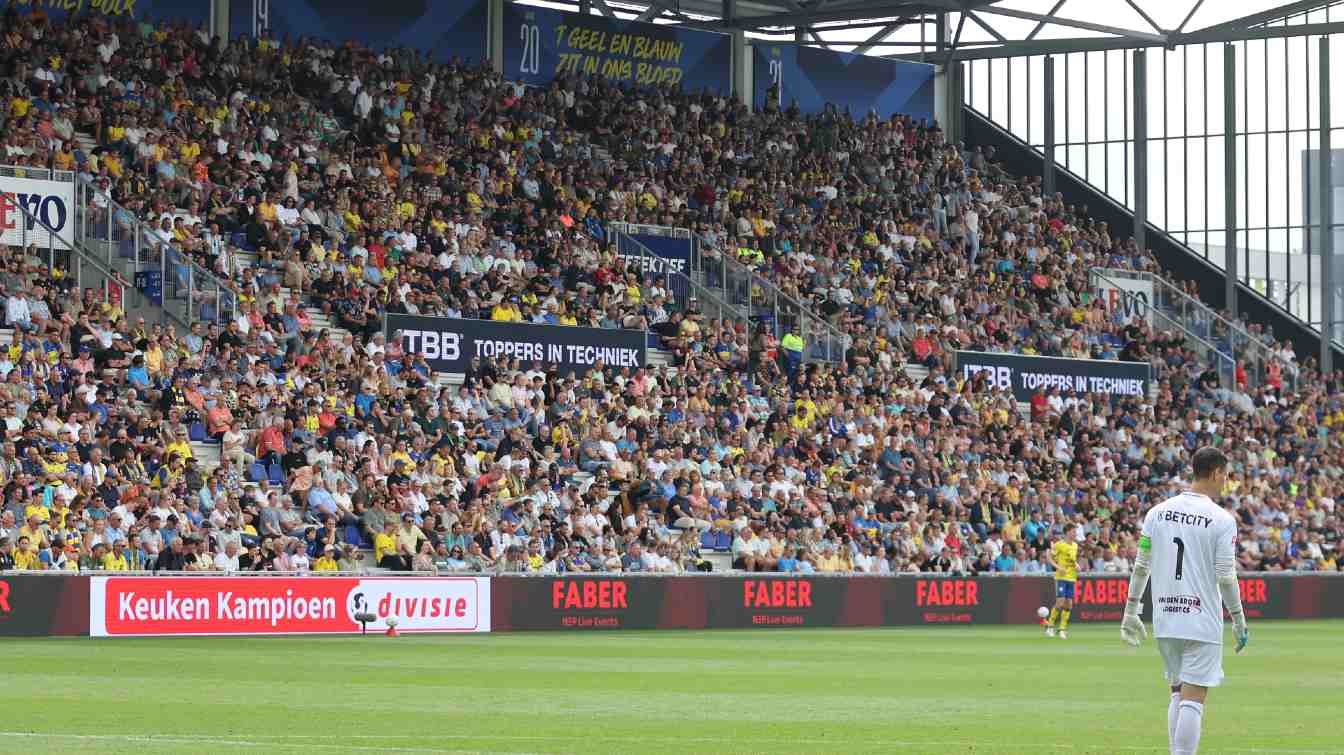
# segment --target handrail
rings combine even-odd
[[[781,289],[772,281],[738,260],[726,249],[716,249],[722,268],[721,282],[744,277],[748,282],[747,294],[749,307],[752,292],[758,287],[768,298],[774,298],[776,311],[781,300],[788,306],[792,306],[799,314],[804,331],[818,332],[829,341],[839,345],[839,353],[827,361],[843,361],[845,352],[851,341],[850,337],[812,309]],[[714,246],[697,233],[692,233],[693,245],[693,264],[696,270],[707,270],[702,248]]]
[[[1127,301],[1132,297],[1115,281],[1119,278],[1148,281],[1154,288],[1154,301],[1147,303],[1152,311],[1160,313],[1188,337],[1197,339],[1200,343],[1216,351],[1235,366],[1238,361],[1249,362],[1247,371],[1248,379],[1258,385],[1262,382],[1261,368],[1270,361],[1277,361],[1283,366],[1282,375],[1291,385],[1295,385],[1298,369],[1282,357],[1279,352],[1238,323],[1227,318],[1212,308],[1181,290],[1160,276],[1147,272],[1108,268],[1093,268],[1091,274],[1094,280],[1104,281],[1124,293]],[[1188,322],[1190,317],[1221,326],[1228,335],[1226,349],[1207,339]],[[1244,359],[1247,353],[1253,355],[1253,360]]]
[[[637,245],[641,256],[651,257],[653,261],[645,264],[658,271],[670,267],[667,262],[629,234],[640,233],[690,240],[691,249],[687,273],[669,272],[669,278],[695,290],[697,295],[708,298],[734,312],[734,317],[746,323],[768,321],[775,331],[776,337],[781,337],[795,325],[807,344],[804,355],[806,360],[833,363],[842,363],[851,338],[781,289],[768,279],[724,254],[719,255],[717,274],[720,285],[716,287],[710,282],[712,270],[702,254],[707,242],[689,229],[665,226],[612,222],[607,225],[616,238],[618,246]],[[755,294],[769,303],[763,307],[752,302]],[[705,275],[706,284],[696,280],[696,275]],[[736,299],[735,294],[745,297],[741,302]],[[764,314],[756,315],[758,309],[766,310]]]
[[[71,268],[69,272],[75,276],[76,286],[82,290],[83,286],[83,265],[89,265],[104,278],[102,283],[104,302],[109,300],[109,282],[121,287],[120,295],[124,305],[125,291],[133,286],[122,274],[105,265],[81,245],[64,237],[54,228],[28,209],[22,202],[8,203],[8,209],[17,209],[23,218],[21,247],[25,249],[32,245],[27,237],[30,228],[35,226],[40,228],[47,241],[46,252],[48,275],[55,277],[57,251],[71,255]],[[0,174],[15,175],[4,171],[13,166],[0,166]],[[56,240],[65,245],[66,249],[56,249]],[[7,201],[0,194],[0,202]]]
[[[1216,361],[1216,366],[1228,385],[1235,385],[1235,376],[1236,360],[1187,327],[1148,302],[1149,315],[1161,320],[1177,331],[1182,333],[1188,341],[1192,339],[1206,351],[1206,358]],[[1126,302],[1135,306],[1131,311],[1138,311],[1136,307],[1142,303],[1136,294],[1121,288],[1112,280],[1095,268],[1092,273],[1096,279],[1109,283],[1117,288]]]
[[[158,272],[158,281],[152,281],[149,275],[135,285],[167,315],[187,328],[195,322],[231,319],[236,311],[240,294],[232,281],[219,278],[171,244],[160,239],[157,232],[132,211],[121,205],[109,196],[103,196],[106,208],[90,208],[90,200],[99,190],[90,179],[80,176],[76,180],[75,228],[80,241],[86,249],[96,243],[103,248],[107,266],[115,268],[114,258],[126,260],[136,274]],[[209,303],[213,297],[213,308],[205,317],[199,304]],[[180,313],[170,304],[179,299],[184,301]],[[93,218],[95,213],[106,217]]]
[[[643,275],[653,272],[663,276],[666,289],[670,291],[684,310],[688,299],[705,299],[713,309],[718,311],[718,320],[730,319],[739,321],[746,325],[750,324],[750,317],[724,301],[712,291],[683,274],[677,272],[662,258],[644,244],[617,227],[627,225],[622,223],[611,223],[610,228],[618,255],[633,254],[640,258],[639,266]]]
[[[1135,271],[1113,268],[1094,268],[1093,272],[1099,273],[1111,278],[1128,278],[1138,280],[1149,280],[1156,286],[1160,286],[1164,293],[1191,306],[1210,318],[1218,320],[1230,331],[1239,333],[1245,342],[1255,344],[1270,352],[1275,351],[1269,344],[1252,333],[1239,323],[1230,319],[1198,299],[1181,290],[1162,276],[1146,271]]]

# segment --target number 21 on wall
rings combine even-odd
[[[782,92],[782,79],[783,61],[776,59],[769,60],[769,77],[772,85]]]
[[[520,36],[522,43],[522,52],[519,73],[539,75],[540,71],[539,61],[540,55],[540,41],[541,37],[538,25],[525,23],[520,26]]]

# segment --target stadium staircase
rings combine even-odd
[[[838,364],[843,362],[849,339],[829,322],[776,287],[772,282],[738,262],[724,256],[713,263],[713,269],[705,269],[704,261],[696,250],[705,248],[704,242],[692,238],[685,229],[640,225],[616,222],[609,224],[608,231],[619,254],[628,261],[633,258],[644,273],[663,276],[662,286],[671,293],[677,307],[685,310],[694,301],[706,317],[734,322],[750,332],[758,325],[768,325],[778,339],[797,326],[807,345],[804,354],[805,361]],[[686,238],[692,249],[690,262],[686,273],[679,272],[649,247],[634,237],[635,232]]]

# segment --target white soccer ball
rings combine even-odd
[[[1043,606],[1038,608],[1037,614],[1039,618],[1044,619],[1049,616],[1049,609]]]
[[[397,626],[399,622],[396,617],[388,617],[385,622],[388,627],[393,628]]]

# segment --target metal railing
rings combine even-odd
[[[1230,320],[1161,277],[1150,273],[1109,268],[1094,268],[1091,272],[1093,284],[1104,283],[1123,291],[1122,280],[1142,281],[1152,286],[1151,302],[1139,302],[1126,295],[1124,299],[1136,306],[1142,304],[1154,319],[1161,318],[1162,326],[1174,329],[1187,337],[1187,345],[1201,352],[1211,349],[1218,355],[1210,358],[1210,364],[1217,365],[1221,375],[1226,371],[1224,386],[1235,385],[1235,366],[1240,363],[1245,371],[1249,387],[1255,388],[1265,383],[1268,377],[1268,365],[1278,362],[1284,386],[1296,387],[1298,367],[1284,360],[1279,351],[1235,321]],[[1144,311],[1140,308],[1128,311]]]
[[[837,364],[843,362],[850,339],[836,327],[805,305],[779,288],[769,279],[718,249],[687,229],[615,222],[609,224],[609,230],[616,239],[618,251],[624,255],[637,246],[642,254],[653,258],[652,269],[668,278],[668,288],[682,303],[687,292],[692,291],[702,298],[711,298],[732,311],[736,320],[755,325],[765,324],[779,338],[796,328],[805,343],[804,360]],[[688,240],[689,256],[684,274],[672,269],[672,265],[630,235],[645,234]]]
[[[707,318],[750,325],[749,316],[723,301],[718,295],[674,269],[673,265],[618,227],[627,225],[620,223],[612,223],[607,230],[618,255],[622,257],[628,267],[636,267],[643,277],[653,276],[658,279],[662,288],[668,291],[677,308],[684,312],[694,302],[699,312]]]
[[[44,262],[49,280],[68,277],[73,278],[76,296],[80,296],[86,286],[101,289],[101,301],[108,302],[126,309],[132,302],[128,300],[132,295],[132,284],[126,277],[88,253],[45,220],[40,208],[35,213],[25,201],[13,201],[0,193],[1,212],[9,214],[11,226],[5,236],[6,242],[19,247],[26,254]],[[0,175],[47,180],[73,180],[74,175],[70,172],[9,166],[0,166]]]
[[[215,322],[231,320],[237,311],[239,296],[233,283],[218,277],[176,247],[163,231],[153,228],[135,213],[119,204],[105,191],[86,179],[81,178],[76,181],[75,238],[85,250],[111,269],[121,271],[149,301],[162,308],[163,313],[187,328],[196,321]]]

